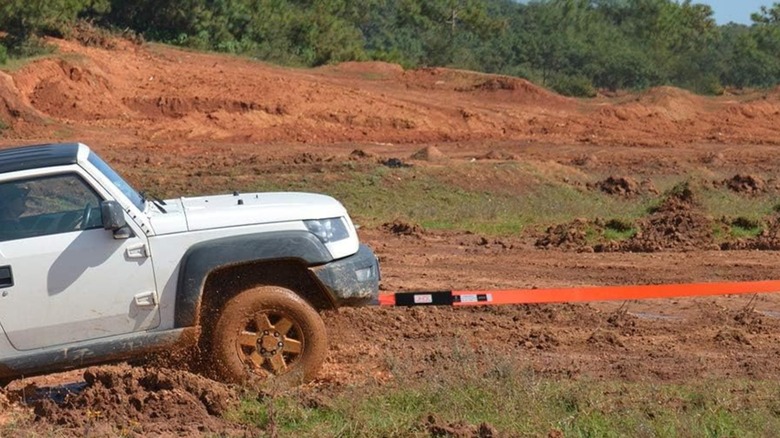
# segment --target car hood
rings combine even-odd
[[[326,218],[346,216],[346,210],[339,202],[331,197],[318,194],[294,192],[278,192],[276,193],[235,193],[231,195],[206,196],[189,198],[184,197],[172,200],[166,200],[164,205],[165,213],[156,213],[150,216],[153,226],[158,234],[165,234],[173,232],[205,230],[210,229]]]

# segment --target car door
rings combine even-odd
[[[90,182],[89,175],[75,171],[0,183],[0,189],[5,185],[13,185],[27,195],[24,203],[25,211],[13,222],[0,222],[0,323],[14,349],[25,350],[54,346],[150,329],[159,325],[159,310],[152,265],[144,233],[134,232],[127,239],[114,239],[113,233],[102,228],[100,204],[104,197]]]

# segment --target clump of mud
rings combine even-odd
[[[767,184],[762,178],[754,175],[746,175],[738,174],[729,179],[723,180],[721,184],[733,191],[742,194],[753,195],[765,192],[767,191]]]
[[[752,343],[745,333],[738,329],[730,328],[724,328],[717,333],[713,340],[722,345],[729,346],[752,346]]]
[[[527,335],[521,336],[518,340],[518,345],[529,349],[533,349],[543,351],[547,351],[552,350],[559,346],[560,342],[552,333],[540,330],[531,330]]]
[[[426,233],[423,227],[417,224],[412,224],[398,220],[392,222],[384,223],[381,227],[381,229],[392,234],[399,236],[410,236],[420,238]]]
[[[619,348],[625,348],[623,341],[619,335],[609,330],[598,329],[592,333],[587,340],[587,343],[595,347],[602,348],[606,347]]]
[[[43,421],[65,427],[83,430],[102,425],[109,425],[124,436],[173,435],[183,436],[200,435],[204,433],[226,434],[239,433],[239,427],[222,419],[221,415],[239,402],[236,393],[227,386],[197,375],[182,371],[157,368],[141,368],[122,365],[90,368],[83,373],[86,385],[81,391],[66,394],[63,400],[56,402],[49,397],[44,397],[31,401],[37,421]],[[29,387],[21,390],[28,394],[37,390]]]
[[[638,183],[634,178],[626,176],[615,177],[611,176],[606,179],[588,186],[610,195],[629,197],[634,197],[645,194],[658,194],[657,190],[650,180],[644,180]]]

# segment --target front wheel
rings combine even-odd
[[[311,380],[315,377],[327,354],[327,338],[325,326],[319,314],[305,300],[286,288],[265,286],[244,291],[228,301],[218,316],[211,333],[210,352],[213,371],[224,380],[236,383],[272,383],[279,386],[291,386]]]

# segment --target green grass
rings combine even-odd
[[[713,218],[743,216],[753,218],[761,217],[771,215],[777,202],[776,195],[771,193],[762,194],[755,196],[748,196],[739,194],[724,188],[716,189],[708,187],[696,187],[695,189],[704,210]]]
[[[222,169],[210,169],[208,174],[197,175],[197,184],[192,186],[193,174],[185,169],[168,168],[163,172],[148,172],[130,169],[127,173],[131,180],[144,181],[144,188],[166,196],[203,193],[206,186],[209,193],[240,191],[294,190],[326,193],[340,200],[362,224],[371,226],[398,219],[417,223],[428,229],[463,230],[490,235],[509,235],[529,230],[537,230],[578,217],[592,219],[610,217],[633,219],[640,217],[649,206],[650,199],[628,201],[593,191],[584,190],[534,174],[532,169],[522,166],[506,166],[459,164],[446,168],[408,168],[392,169],[382,166],[355,169],[349,162],[326,168],[318,172],[258,174],[239,165]],[[500,182],[492,186],[469,189],[464,181],[476,173]]]
[[[616,219],[612,219],[607,221],[603,232],[603,239],[610,241],[620,241],[629,239],[635,236],[638,231],[632,222],[628,220]]]
[[[207,193],[290,190],[326,193],[340,200],[361,225],[374,226],[397,219],[419,224],[428,229],[468,231],[485,235],[511,235],[541,232],[548,226],[570,222],[577,218],[630,224],[624,227],[606,227],[601,234],[605,240],[625,240],[636,234],[636,220],[647,215],[662,202],[664,194],[623,198],[584,188],[584,183],[592,182],[568,168],[525,163],[451,163],[446,166],[423,166],[393,169],[370,163],[339,162],[310,165],[279,171],[241,162],[223,166],[218,163],[178,164],[170,167],[163,156],[158,159],[166,167],[158,171],[141,166],[127,170],[131,181],[143,181],[143,188],[163,196],[193,195]],[[772,192],[749,197],[710,185],[688,182],[702,211],[715,220],[740,216],[760,221],[776,212],[777,202]],[[689,180],[676,176],[658,176],[653,183],[664,193]],[[724,238],[756,236],[762,227],[737,227],[718,233]],[[569,172],[569,183],[563,182],[559,172]],[[711,174],[708,179],[719,179]]]
[[[532,372],[515,371],[467,375],[462,372],[445,372],[428,381],[402,378],[388,386],[351,387],[325,398],[325,403],[309,403],[304,389],[279,396],[260,399],[247,398],[228,418],[266,430],[272,427],[281,436],[381,436],[388,437],[431,436],[426,427],[428,415],[435,415],[443,425],[462,421],[474,426],[486,422],[503,433],[524,436],[546,436],[551,430],[558,430],[568,437],[770,437],[780,428],[780,383],[773,381],[700,381],[692,383],[637,383],[559,380],[535,377]]]
[[[760,219],[755,219],[747,218],[743,216],[739,216],[730,222],[730,235],[736,238],[750,238],[757,237],[764,230]]]
[[[518,233],[528,229],[538,229],[578,217],[593,219],[608,216],[636,218],[640,216],[646,207],[644,202],[628,202],[595,192],[579,190],[567,184],[545,181],[532,186],[512,187],[511,179],[525,180],[528,176],[524,168],[498,169],[488,166],[480,170],[493,175],[500,173],[508,181],[493,188],[469,189],[453,185],[453,180],[465,179],[469,170],[460,165],[447,169],[446,176],[427,169],[397,169],[377,168],[368,173],[352,172],[348,177],[329,183],[314,181],[315,187],[340,199],[354,215],[372,225],[397,218],[417,223],[429,229],[463,230],[492,235],[502,235]]]

